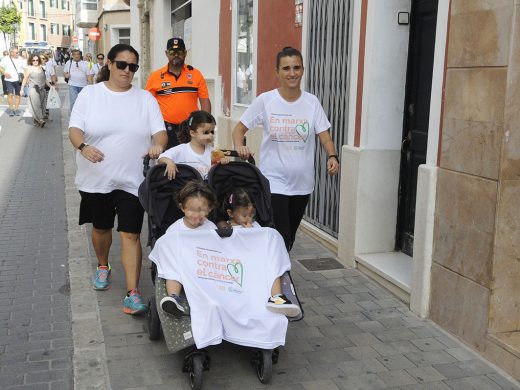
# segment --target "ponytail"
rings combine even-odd
[[[198,110],[190,113],[189,117],[180,124],[178,132],[177,137],[180,143],[187,143],[191,141],[191,136],[190,131],[196,131],[199,126],[206,123],[216,124],[216,120],[209,112],[202,110]]]
[[[95,82],[96,83],[107,81],[109,80],[110,76],[110,72],[108,68],[108,65],[104,65],[99,71],[97,74]]]

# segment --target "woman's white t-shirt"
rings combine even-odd
[[[163,157],[169,158],[176,163],[180,163],[188,165],[196,169],[202,176],[203,180],[207,180],[208,173],[211,167],[211,153],[214,148],[210,146],[206,146],[203,154],[196,153],[192,148],[190,143],[183,144],[180,144],[163,152],[159,157],[159,159]]]
[[[322,107],[316,96],[303,91],[299,99],[293,102],[289,102],[282,98],[277,89],[263,93],[257,97],[242,116],[240,120],[248,129],[252,129],[259,125],[263,125],[263,137],[260,152],[260,161],[259,168],[269,181],[272,193],[288,195],[303,195],[310,194],[314,189],[314,158],[316,143],[316,135],[330,128],[330,124]]]
[[[123,190],[137,196],[139,186],[143,179],[143,159],[152,143],[151,136],[161,131],[165,131],[164,121],[157,101],[149,92],[134,86],[130,90],[123,92],[115,92],[107,88],[103,82],[83,88],[78,96],[70,117],[69,127],[75,127],[81,129],[84,133],[84,142],[97,148],[104,154],[104,161],[97,163],[92,163],[83,157],[78,150],[76,154],[77,170],[75,182],[79,190],[91,193],[109,193],[115,190]]]

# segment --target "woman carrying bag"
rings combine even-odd
[[[30,62],[28,68],[26,69],[24,78],[22,82],[21,89],[27,84],[29,86],[29,90],[28,94],[31,112],[34,119],[34,125],[38,127],[43,127],[46,122],[44,118],[46,114],[46,107],[44,106],[45,96],[46,95],[45,86],[50,86],[47,82],[44,68],[42,66],[41,58],[37,55],[32,55],[29,60]]]

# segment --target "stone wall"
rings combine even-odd
[[[507,358],[490,336],[498,333],[520,331],[520,2],[513,0],[452,0],[449,30],[444,110],[435,219],[430,316],[433,320],[477,349],[518,378],[520,374],[519,354],[509,347]]]

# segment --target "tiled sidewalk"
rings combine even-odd
[[[251,350],[229,344],[210,348],[211,368],[204,376],[204,389],[230,390],[259,389],[353,390],[358,389],[519,389],[518,383],[513,382],[459,342],[428,321],[419,319],[402,303],[387,291],[353,268],[310,272],[298,260],[334,257],[331,253],[310,237],[300,233],[291,255],[293,264],[292,275],[306,314],[305,320],[289,324],[286,346],[280,349],[279,363],[275,365],[272,383],[268,387],[259,382],[250,363]],[[188,376],[181,372],[183,354],[169,354],[163,340],[153,342],[148,339],[146,317],[132,317],[122,313],[122,299],[125,293],[122,269],[118,256],[120,251],[119,240],[115,235],[110,260],[113,268],[111,289],[95,293],[88,284],[96,264],[88,232],[76,226],[79,197],[73,189],[74,166],[70,149],[64,153],[69,219],[69,238],[74,257],[70,267],[72,312],[75,349],[74,363],[76,388],[149,389],[189,389]],[[150,261],[144,260],[140,288],[144,296],[149,297],[153,291],[149,269]],[[145,248],[144,259],[150,251]]]

